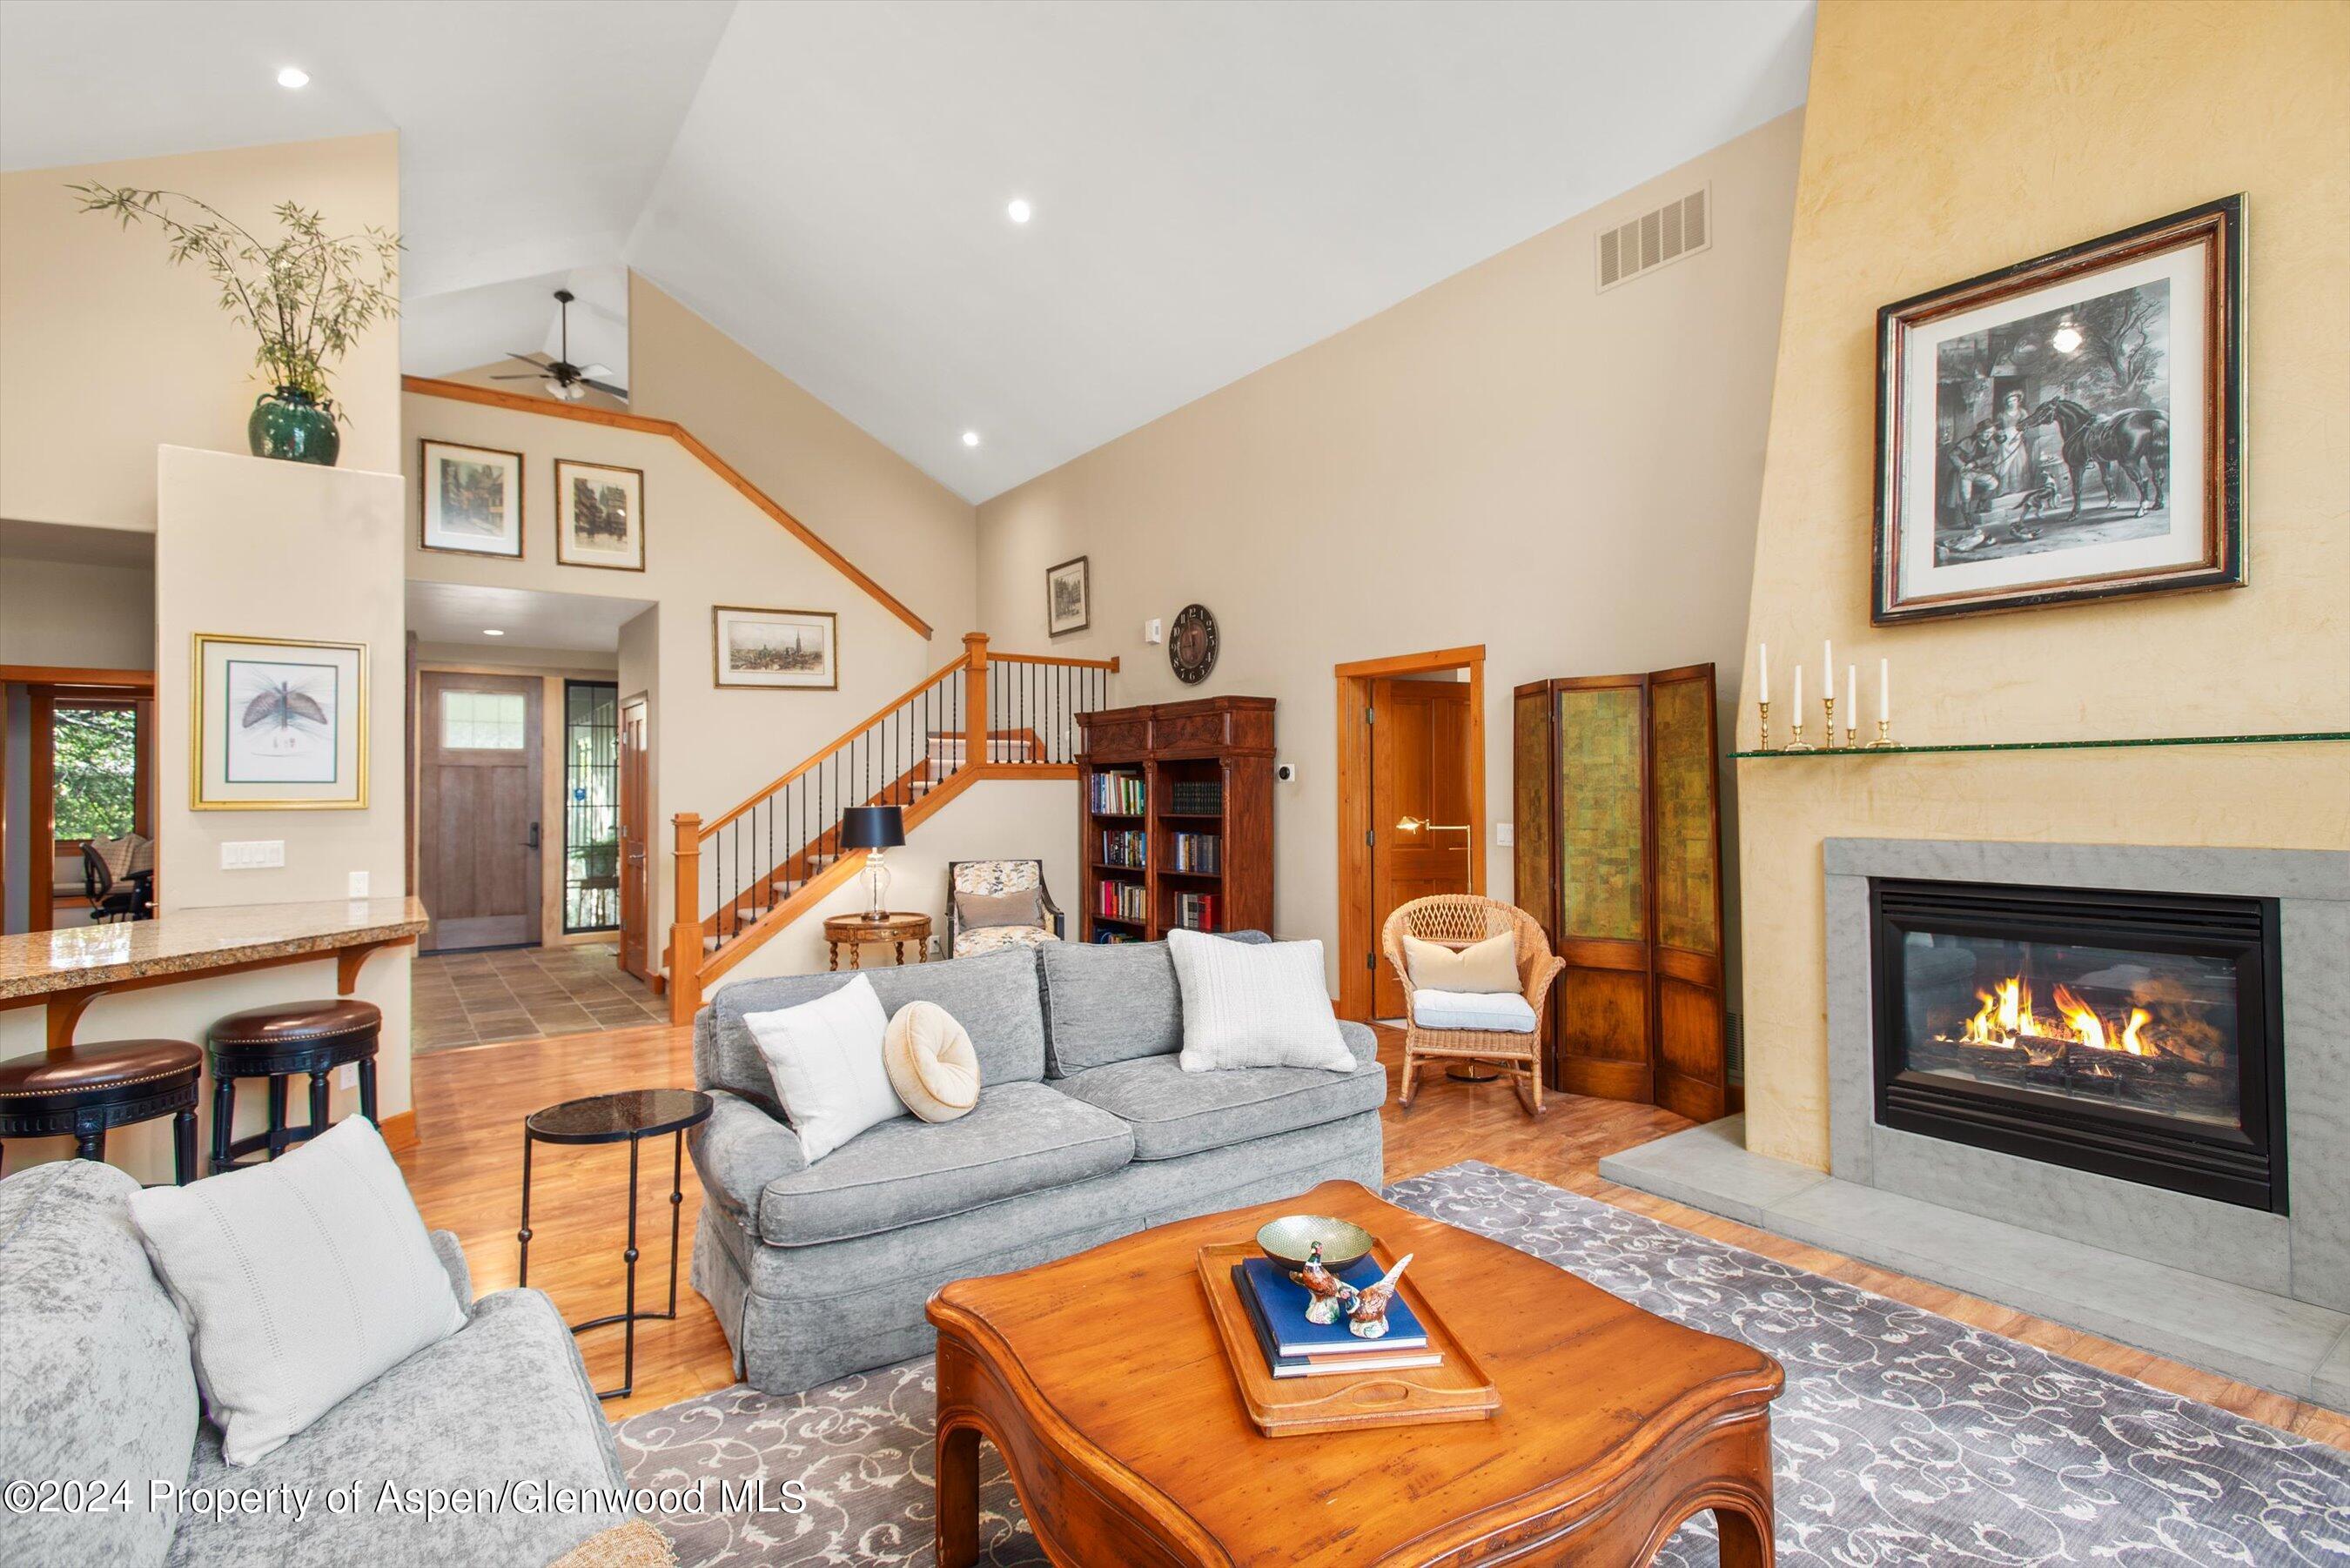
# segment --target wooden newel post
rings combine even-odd
[[[963,636],[968,661],[964,674],[965,753],[965,765],[983,764],[990,761],[986,635],[973,632]]]
[[[671,1022],[680,1024],[691,1022],[701,1002],[700,970],[702,955],[702,923],[699,907],[700,815],[694,813],[681,813],[674,817],[674,905],[669,959],[669,991]]]

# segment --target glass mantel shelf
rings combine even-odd
[[[1866,743],[1798,751],[1736,751],[1730,754],[1735,760],[1757,760],[1882,757],[1907,754],[2028,752],[2140,747],[2350,742],[2350,732],[2309,732],[2075,740],[2010,742],[1927,744],[1897,743],[1877,748]]]

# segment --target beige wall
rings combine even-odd
[[[374,898],[403,893],[401,489],[397,474],[326,468],[165,445],[153,460],[160,504],[155,561],[158,892],[162,912],[205,907],[344,898],[352,870],[368,871]],[[192,810],[192,640],[198,631],[362,643],[368,648],[369,803],[363,810]],[[241,1007],[335,993],[331,961],[100,997],[79,1024],[80,1039],[152,1035],[200,1042],[213,1020]],[[380,1113],[389,1116],[410,1108],[409,950],[395,947],[368,960],[356,993],[383,1010],[379,1066]],[[168,1121],[126,1130],[109,1157],[145,1179],[163,1179],[170,1170]],[[283,840],[284,867],[225,872],[218,862],[222,841]],[[37,1012],[0,1013],[0,1053],[37,1047]],[[356,1093],[336,1086],[335,1116],[355,1112]],[[33,1158],[64,1157],[71,1146],[53,1140],[36,1147]],[[257,1094],[240,1116],[259,1116]]]
[[[335,233],[399,226],[397,137],[377,135],[0,174],[0,517],[153,530],[156,517],[155,449],[161,443],[245,453],[245,421],[264,385],[255,378],[255,337],[219,309],[216,288],[196,265],[169,265],[165,242],[151,224],[124,232],[112,218],[81,213],[68,183],[93,182],[186,192],[265,235],[275,233],[270,208],[286,199],[320,209]],[[396,469],[399,437],[397,323],[374,328],[330,375],[346,412],[341,464],[362,471]]]
[[[2350,468],[2343,459],[2350,412],[2350,6],[2293,4],[1994,4],[1883,5],[1829,0],[1818,18],[1761,521],[1750,629],[1789,660],[1833,636],[1841,659],[1895,661],[1896,737],[1916,742],[2350,731]],[[2250,587],[1871,630],[1869,624],[1874,312],[1882,304],[2237,191],[2247,198]],[[2338,744],[1742,763],[1750,1147],[1824,1168],[1827,1151],[1821,838],[1840,836],[2319,847],[2350,846],[2350,751]]]
[[[0,663],[120,669],[152,669],[155,637],[155,576],[151,567],[47,560],[0,555]]]
[[[1719,661],[1731,680],[1744,628],[1752,535],[1800,127],[1791,114],[982,506],[982,623],[1008,647],[1044,643],[1044,573],[1055,562],[1090,556],[1092,628],[1054,643],[1055,653],[1123,657],[1120,703],[1232,692],[1275,697],[1280,753],[1304,769],[1298,783],[1276,786],[1275,924],[1283,936],[1336,940],[1335,662],[1480,642],[1488,647],[1486,809],[1494,823],[1511,819],[1510,687],[1534,679]],[[1596,232],[1710,182],[1716,213],[1714,248],[1601,296],[1594,292]],[[1184,689],[1139,631],[1196,599],[1218,615],[1223,652],[1208,682]],[[1508,896],[1512,851],[1487,845],[1488,889]]]
[[[671,882],[669,815],[685,810],[714,817],[962,652],[958,630],[923,639],[668,437],[412,393],[407,395],[405,573],[411,578],[657,601],[634,644],[624,630],[618,661],[624,697],[642,689],[652,693],[655,888],[658,909],[655,946],[666,940]],[[428,437],[523,452],[525,557],[518,561],[422,549],[419,542],[420,441]],[[838,617],[840,687],[835,692],[717,689],[712,677],[712,607],[719,604],[832,611]],[[648,568],[642,573],[557,565],[555,557],[556,508],[552,467],[558,457],[623,465],[643,471]],[[895,592],[894,557],[877,561],[878,579]]]
[[[976,626],[976,536],[972,507],[642,277],[630,275],[630,409],[639,414],[679,421],[933,627],[951,658],[954,639]]]

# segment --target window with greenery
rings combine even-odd
[[[59,706],[53,711],[55,835],[58,840],[119,837],[134,831],[138,789],[138,713],[132,706]]]
[[[569,932],[611,929],[619,926],[619,797],[618,687],[611,683],[568,680],[565,695],[565,929]]]

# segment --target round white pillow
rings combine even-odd
[[[883,1060],[892,1087],[908,1109],[925,1122],[937,1123],[953,1119],[970,1111],[977,1102],[981,1085],[979,1061],[968,1033],[946,1010],[929,1001],[915,1001],[900,1008],[889,1021],[884,1038]]]

